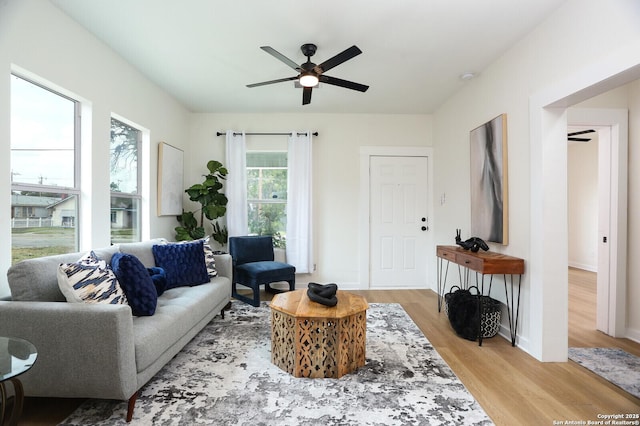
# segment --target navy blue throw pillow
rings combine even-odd
[[[153,267],[149,268],[146,268],[152,280],[157,292],[158,297],[162,295],[165,290],[167,285],[166,276],[164,269],[157,267]]]
[[[120,253],[116,253],[112,256],[111,263],[111,267],[115,274],[126,296],[134,316],[152,316],[155,312],[157,305],[157,292],[150,275],[147,270],[138,258],[130,254]]]
[[[202,240],[198,240],[190,243],[174,244],[161,244],[152,246],[152,250],[155,260],[156,266],[163,268],[166,274],[167,285],[166,289],[184,286],[193,286],[209,282],[210,280],[206,266]]]

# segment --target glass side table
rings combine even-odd
[[[35,362],[37,357],[37,352],[35,346],[26,340],[18,338],[0,336],[0,425],[16,425],[22,412],[24,396],[23,388],[21,383],[17,376],[29,370]],[[7,404],[10,399],[7,394],[6,384],[12,383],[14,393],[12,409],[7,411]]]

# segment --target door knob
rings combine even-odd
[[[424,231],[428,230],[428,227],[424,226],[423,227],[422,225],[421,230]]]

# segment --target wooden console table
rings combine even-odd
[[[479,289],[484,295],[484,275],[490,275],[488,295],[491,291],[491,287],[494,275],[503,275],[507,310],[512,346],[516,345],[517,330],[519,314],[521,281],[524,273],[524,260],[519,258],[489,251],[480,251],[475,253],[457,246],[450,246],[438,245],[437,250],[438,263],[437,268],[438,311],[441,311],[446,285],[449,264],[452,262],[458,265],[458,269],[461,288],[469,288],[469,281],[470,271],[476,271],[476,285],[478,285],[478,274],[482,274]],[[518,293],[514,303],[514,275],[518,275]],[[510,292],[509,294],[506,275],[510,276]],[[482,333],[480,333],[479,342],[482,343]],[[512,316],[512,308],[516,309]]]

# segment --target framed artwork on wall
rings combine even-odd
[[[158,202],[157,204],[158,216],[171,215],[178,215],[182,214],[184,189],[183,180],[183,151],[164,142],[160,142],[158,146]]]
[[[486,241],[499,243],[504,245],[508,244],[508,183],[507,154],[507,117],[505,113],[478,127],[470,132],[471,225],[471,235],[479,237]]]

